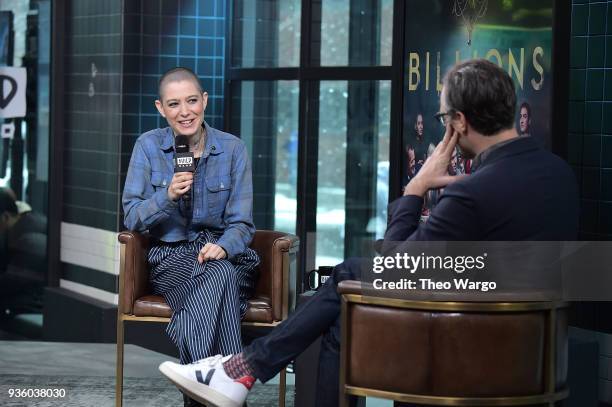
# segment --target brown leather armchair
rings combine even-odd
[[[149,273],[146,260],[146,254],[150,243],[147,236],[134,232],[121,232],[118,237],[121,252],[120,262],[118,316],[117,321],[117,348],[116,407],[122,407],[124,336],[124,321],[168,323],[172,314],[172,310],[161,296],[151,295],[149,284]],[[295,272],[296,260],[299,244],[297,236],[274,231],[258,230],[255,235],[250,247],[260,255],[259,275],[254,296],[250,301],[243,325],[273,327],[288,316],[290,305],[290,275]],[[283,369],[279,389],[279,406],[283,407],[285,402],[286,377]]]
[[[423,405],[466,406],[552,405],[568,396],[566,385],[567,369],[567,333],[566,302],[457,302],[418,301],[378,296],[361,283],[354,281],[344,281],[338,286],[342,297],[342,329],[340,387],[340,406],[348,406],[350,396],[370,396]]]

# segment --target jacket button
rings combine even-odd
[[[166,184],[166,180],[163,180],[162,185],[165,186]]]
[[[211,147],[211,151],[212,149],[213,151],[217,149],[216,148],[214,145]]]

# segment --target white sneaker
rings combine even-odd
[[[245,376],[239,379],[233,379],[227,376],[222,364],[233,356],[216,355],[190,364],[184,365],[171,362],[164,362],[159,366],[159,370],[181,390],[193,399],[208,406],[217,407],[242,407],[249,392],[255,382],[255,378],[251,376]]]

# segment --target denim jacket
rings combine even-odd
[[[186,240],[193,241],[201,230],[207,229],[220,235],[217,244],[224,248],[230,259],[244,252],[251,241],[255,231],[252,216],[252,201],[253,197],[251,168],[245,145],[241,140],[230,134],[219,131],[204,123],[207,135],[204,150],[194,174],[192,209],[192,216],[188,217],[183,216],[180,202],[174,202],[168,197],[167,190],[174,174],[174,136],[170,127],[152,130],[141,135],[135,143],[127,174],[122,200],[125,215],[124,222],[128,229],[141,232],[147,230],[153,237],[165,242],[174,242]]]

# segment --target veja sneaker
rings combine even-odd
[[[182,391],[193,399],[208,406],[215,407],[242,407],[249,392],[255,382],[255,378],[251,376],[245,376],[239,379],[233,379],[227,376],[223,367],[223,363],[230,359],[232,355],[225,356],[218,355],[185,365],[170,362],[164,362],[159,366],[159,370]]]

